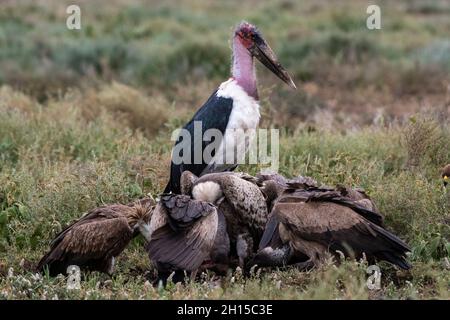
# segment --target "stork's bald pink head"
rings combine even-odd
[[[277,76],[291,87],[295,89],[296,87],[291,77],[281,64],[278,61],[276,55],[264,39],[257,27],[249,23],[244,21],[236,28],[234,35],[247,50]]]

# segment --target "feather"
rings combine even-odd
[[[143,199],[139,201],[128,205],[116,204],[93,209],[76,221],[65,228],[57,234],[51,243],[49,252],[44,255],[37,265],[37,270],[41,272],[48,268],[50,275],[54,276],[60,273],[66,274],[66,270],[69,265],[77,265],[82,268],[110,273],[112,258],[117,256],[124,250],[135,234],[133,229],[129,224],[131,220],[140,219],[146,218],[151,215],[153,201],[149,199]]]
[[[193,117],[183,128],[191,134],[190,151],[190,163],[175,164],[172,160],[171,164],[170,179],[163,193],[167,193],[171,192],[177,194],[181,192],[180,180],[182,172],[188,170],[198,177],[208,165],[202,157],[202,162],[198,165],[194,160],[194,131],[194,122],[198,121],[201,126],[201,136],[202,138],[205,131],[212,128],[219,130],[223,134],[227,127],[229,119],[233,106],[233,99],[224,97],[219,97],[216,90],[201,108],[197,111]],[[202,151],[213,141],[202,141]],[[175,146],[183,142],[181,135],[176,142]]]
[[[302,243],[302,248],[312,248],[315,242],[321,248],[328,248],[331,252],[342,251],[348,256],[360,257],[364,253],[370,258],[383,259],[402,267],[406,267],[405,254],[411,250],[402,240],[380,226],[366,219],[346,203],[326,202],[329,197],[316,197],[313,201],[303,202],[279,202],[274,206],[274,211],[283,226],[289,230],[288,235],[293,243]],[[313,256],[312,252],[302,252],[309,256]]]
[[[218,226],[218,217],[216,209],[209,204],[205,204],[202,208],[206,208],[206,211],[197,214],[198,219],[191,221],[189,230],[186,225],[182,230],[175,230],[169,225],[164,225],[153,232],[151,239],[147,246],[147,248],[151,260],[156,262],[160,266],[174,270],[183,270],[192,271],[196,270],[209,255],[214,242]],[[192,207],[200,208],[196,205]]]
[[[210,214],[215,213],[215,208],[212,204],[205,202],[191,199],[188,195],[162,194],[160,203],[164,208],[168,216],[170,225],[174,231],[176,231],[188,228],[194,224],[199,219]]]
[[[263,232],[268,216],[267,205],[263,194],[256,184],[250,182],[248,176],[246,179],[242,179],[240,173],[212,173],[201,177],[197,180],[194,186],[194,191],[197,186],[209,181],[213,181],[220,185],[223,194],[226,200],[235,212],[235,219],[237,219],[244,225],[248,226],[254,236],[257,237],[256,242],[258,242]]]

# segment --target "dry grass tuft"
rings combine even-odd
[[[33,99],[26,95],[18,91],[13,90],[10,86],[2,86],[0,89],[0,108],[4,108],[6,110],[10,109],[13,110],[18,110],[22,112],[27,113],[31,112],[36,107],[36,103]]]
[[[446,148],[448,137],[437,121],[431,118],[418,115],[410,117],[409,122],[404,129],[403,139],[407,152],[407,156],[406,167],[412,169],[429,164],[438,166],[439,164],[444,162],[447,157],[447,148]]]
[[[82,105],[82,114],[88,120],[92,120],[98,117],[102,110],[105,110],[113,115],[117,120],[125,122],[131,129],[142,131],[146,136],[151,137],[155,135],[164,125],[168,120],[171,110],[170,103],[161,95],[154,95],[151,97],[145,95],[136,89],[114,81],[112,84],[101,87],[99,91],[90,90],[86,95]]]

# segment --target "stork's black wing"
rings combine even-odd
[[[208,164],[204,162],[203,155],[203,151],[205,147],[215,141],[203,141],[203,135],[206,130],[211,129],[218,129],[223,135],[227,127],[229,119],[233,106],[233,99],[227,98],[217,96],[217,91],[215,91],[204,105],[200,108],[189,122],[182,128],[186,130],[190,133],[190,141],[184,141],[181,134],[175,144],[174,148],[177,146],[181,147],[181,143],[185,144],[191,153],[185,157],[190,159],[190,163],[180,162],[182,163],[174,163],[174,155],[183,158],[183,150],[172,154],[170,179],[163,193],[171,192],[179,194],[181,192],[180,187],[180,178],[183,171],[189,170],[195,175],[199,176]],[[197,156],[201,158],[199,164],[194,158],[194,154],[195,146],[194,141],[201,141],[201,146],[202,154]],[[194,126],[197,121],[201,128],[201,136],[194,136]]]

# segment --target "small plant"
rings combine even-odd
[[[433,119],[417,115],[411,117],[404,130],[403,137],[405,147],[407,151],[407,156],[406,167],[412,169],[429,164],[437,166],[441,165],[445,160],[448,155],[448,151],[446,147],[447,143],[447,139],[438,122]]]

